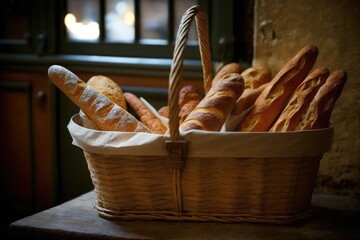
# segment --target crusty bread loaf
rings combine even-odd
[[[89,86],[70,71],[63,67],[57,65],[53,65],[48,70],[48,74],[51,81],[74,103],[83,111],[86,115],[100,130],[111,131],[138,132],[151,132],[142,124],[136,118],[116,104],[104,95]]]
[[[251,89],[255,89],[266,83],[270,82],[271,80],[271,72],[268,68],[264,67],[252,67],[245,69],[241,74],[242,78],[243,76],[245,86],[245,90],[250,88]]]
[[[150,110],[137,96],[131,93],[125,91],[124,96],[126,100],[126,101],[139,117],[140,121],[147,127],[149,128],[152,133],[164,134],[167,130],[167,129],[162,123]]]
[[[316,129],[328,127],[329,121],[335,104],[341,93],[347,79],[347,74],[342,70],[336,70],[328,77],[325,83],[320,88],[304,114],[302,115],[301,120],[295,129],[295,130],[299,130]]]
[[[243,68],[239,63],[233,62],[225,65],[217,72],[213,79],[212,84],[214,84],[221,79],[223,79],[225,75],[232,73],[236,73],[241,74],[243,70]]]
[[[275,123],[271,128],[270,131],[291,131],[295,130],[301,119],[302,114],[306,111],[310,103],[319,89],[325,82],[329,75],[329,69],[322,67],[316,69],[306,77],[306,78],[297,88],[283,111]]]
[[[91,77],[88,81],[87,84],[99,92],[100,92],[106,96],[116,104],[122,108],[126,110],[127,106],[126,107],[126,102],[124,98],[122,90],[118,84],[116,83],[111,79],[105,76],[101,75]]]
[[[305,78],[315,63],[318,53],[318,48],[312,44],[301,49],[291,60],[287,62],[260,95],[256,100],[252,108],[241,121],[235,130],[242,131],[268,131],[271,126],[282,111],[294,90]]]
[[[242,78],[239,74],[234,73],[226,75],[222,79],[212,86],[209,91],[206,95],[200,102],[197,106],[188,116],[185,120],[180,126],[180,130],[185,131],[192,129],[196,129],[212,131],[220,131],[221,128],[230,112],[231,112],[234,106],[236,101],[242,93],[244,88],[244,83]]]
[[[245,89],[243,93],[237,101],[234,108],[232,112],[233,115],[239,115],[252,106],[256,100],[266,87],[269,83],[266,83],[254,89],[250,88]]]

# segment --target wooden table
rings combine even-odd
[[[95,193],[92,191],[70,201],[55,207],[17,221],[10,225],[9,234],[13,239],[188,239],[242,239],[246,240],[269,239],[324,239],[328,240],[337,239],[345,240],[360,239],[360,204],[358,200],[340,196],[315,194],[313,198],[314,212],[314,217],[303,222],[289,225],[254,224],[248,223],[212,223],[190,222],[144,221],[110,221],[99,217],[94,208],[95,198]]]

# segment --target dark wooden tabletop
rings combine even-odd
[[[90,192],[63,204],[12,223],[9,228],[9,235],[14,239],[188,239],[242,239],[246,240],[269,239],[324,239],[328,240],[337,239],[360,239],[360,205],[359,200],[342,196],[317,194],[313,195],[314,216],[300,223],[285,225],[257,224],[249,223],[218,223],[151,221],[111,221],[101,218],[94,209],[95,199],[95,192]]]

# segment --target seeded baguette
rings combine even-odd
[[[200,102],[197,106],[188,116],[185,120],[180,126],[180,130],[186,131],[192,129],[197,129],[211,131],[220,131],[222,126],[225,122],[227,117],[232,110],[234,106],[236,101],[242,93],[244,88],[244,83],[242,78],[239,74],[234,73],[223,76],[225,77],[219,81],[211,87],[209,91],[206,95]]]
[[[149,128],[152,133],[164,134],[167,130],[167,129],[162,123],[150,110],[137,96],[131,93],[125,91],[124,96],[126,100],[126,101],[139,117],[140,121],[148,128]]]
[[[237,131],[247,131],[251,132],[258,131],[268,131],[274,122],[282,111],[294,90],[305,78],[314,65],[318,54],[318,48],[312,44],[301,49],[292,59],[288,61],[273,79],[256,100],[252,108],[245,116],[236,128]]]
[[[329,75],[329,69],[321,67],[316,69],[306,77],[306,79],[298,86],[290,100],[284,110],[279,117],[273,126],[271,127],[270,131],[291,131],[295,130],[301,119],[301,117],[305,112],[308,107],[319,89],[325,82]]]
[[[48,70],[48,74],[50,79],[73,103],[77,105],[96,126],[99,130],[110,131],[139,132],[150,132],[148,128],[138,121],[136,118],[116,104],[107,97],[89,86],[72,72],[61,66],[53,65]]]
[[[347,75],[345,71],[341,70],[336,70],[328,77],[326,81],[320,88],[306,111],[302,116],[300,122],[295,129],[296,130],[318,129],[328,127],[329,122],[334,106],[340,95],[345,84],[347,79]]]

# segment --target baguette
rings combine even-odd
[[[100,92],[106,96],[116,104],[125,110],[127,109],[126,102],[124,98],[122,90],[118,84],[116,83],[111,79],[105,76],[99,75],[98,76],[94,76],[89,79],[87,83],[90,86],[99,92]]]
[[[239,63],[233,62],[225,65],[217,72],[213,79],[212,84],[214,84],[218,81],[224,78],[225,75],[232,73],[236,73],[241,74],[243,70],[242,66]]]
[[[314,65],[318,54],[318,48],[312,44],[301,49],[292,59],[287,62],[255,101],[253,107],[245,116],[236,128],[239,131],[268,131],[271,126],[282,111],[291,95],[298,85],[302,82]]]
[[[95,125],[99,130],[110,131],[139,132],[149,132],[149,130],[133,116],[125,110],[123,109],[101,93],[92,88],[70,71],[62,66],[54,65],[48,69],[48,74],[50,79],[72,102],[78,106]]]
[[[232,112],[233,115],[239,115],[246,110],[252,106],[256,100],[266,87],[269,83],[266,83],[254,89],[250,88],[245,89],[243,93],[237,101],[234,108]]]
[[[136,113],[139,117],[141,122],[148,128],[149,128],[152,133],[164,134],[167,130],[167,129],[162,123],[150,110],[137,96],[131,93],[125,91],[124,96],[126,100],[126,101]]]
[[[312,101],[304,114],[302,115],[301,120],[295,129],[295,130],[299,130],[316,129],[328,127],[329,122],[331,114],[336,102],[339,97],[346,82],[347,78],[347,74],[342,70],[336,70],[329,76],[324,84],[320,88]]]
[[[300,121],[301,117],[304,112],[308,107],[310,103],[319,89],[325,82],[329,75],[329,69],[321,67],[316,69],[310,74],[306,78],[297,88],[294,93],[284,110],[279,117],[275,123],[271,128],[270,131],[292,131],[296,128]]]
[[[271,78],[271,72],[268,68],[262,67],[251,67],[246,69],[241,73],[241,75],[244,80],[245,86],[245,90],[248,89],[255,89],[261,86],[266,83],[270,82]]]
[[[222,79],[212,86],[209,91],[206,95],[200,102],[197,106],[188,116],[185,120],[180,126],[180,130],[185,131],[192,129],[197,129],[211,131],[220,131],[227,117],[232,110],[234,106],[236,101],[242,93],[244,88],[244,83],[242,77],[236,73],[225,75]]]

